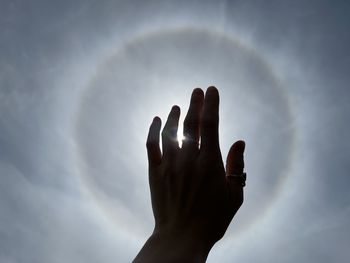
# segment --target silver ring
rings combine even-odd
[[[244,171],[242,174],[232,174],[227,176],[229,177],[236,180],[237,179],[243,188],[246,184],[246,179],[247,175]]]

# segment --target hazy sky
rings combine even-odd
[[[12,1],[0,0],[0,263],[131,262],[153,229],[153,222],[147,178],[147,164],[145,142],[149,125],[155,114],[164,120],[172,105],[177,103],[185,116],[192,88],[216,85],[220,93],[220,144],[224,159],[232,142],[239,139],[246,140],[246,169],[248,177],[244,204],[234,219],[224,238],[218,242],[209,255],[208,262],[277,262],[296,263],[348,262],[350,257],[350,159],[349,117],[350,109],[350,54],[350,4],[346,1],[94,1]]]

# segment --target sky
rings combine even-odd
[[[0,0],[0,263],[131,262],[153,230],[153,220],[147,176],[146,137],[152,118],[158,114],[164,122],[172,104],[181,106],[181,122],[188,108],[190,95],[194,88],[215,85],[220,93],[220,145],[224,159],[232,142],[242,139],[246,140],[245,169],[248,175],[244,204],[234,218],[224,238],[217,243],[210,253],[207,262],[309,262],[348,262],[350,255],[350,176],[350,139],[348,134],[350,119],[350,54],[350,4],[346,1],[197,1],[93,1],[14,1]]]

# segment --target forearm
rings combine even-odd
[[[133,263],[154,263],[158,262],[171,263],[176,263],[180,262],[185,263],[201,263],[206,261],[208,255],[212,245],[208,245],[201,240],[196,240],[190,236],[179,235],[175,235],[159,233],[153,233],[147,241],[139,253],[134,260]]]

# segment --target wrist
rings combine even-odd
[[[161,262],[166,262],[170,263],[174,262],[193,263],[198,263],[205,262],[210,251],[210,250],[214,244],[209,243],[192,233],[181,231],[168,231],[155,229],[138,255],[133,263],[142,262],[142,263]],[[138,258],[142,258],[142,261],[138,260]]]
[[[214,244],[209,243],[207,240],[200,236],[194,231],[174,230],[170,231],[162,230],[155,230],[152,235],[153,238],[162,242],[164,242],[171,247],[176,251],[183,254],[188,254],[188,255],[192,254],[196,257],[194,262],[205,262],[210,250]]]

